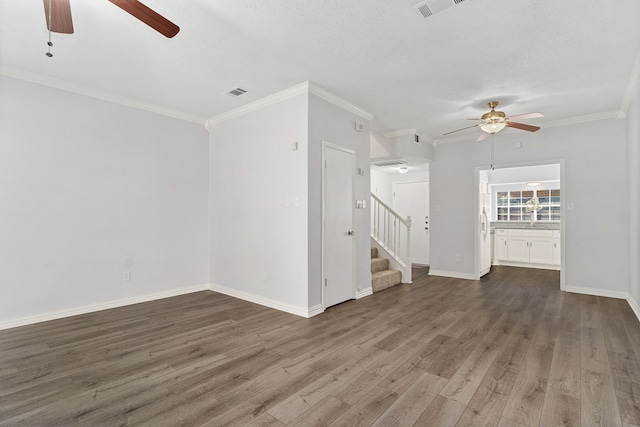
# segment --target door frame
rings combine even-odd
[[[355,192],[356,170],[356,151],[324,140],[322,142],[322,162],[321,166],[322,172],[322,224],[321,229],[322,239],[322,260],[321,264],[322,272],[321,284],[322,290],[322,305],[325,310],[327,308],[325,298],[325,287],[326,274],[325,267],[326,233],[326,200],[325,196],[326,186],[326,169],[325,165],[326,159],[326,150],[331,149],[343,152],[351,155],[351,178],[352,184],[351,193],[352,197],[351,204],[351,222],[353,231],[356,233],[352,240],[352,272],[351,289],[354,300],[356,296],[356,263],[357,259],[356,254],[356,237],[359,230],[356,230],[355,211]]]
[[[553,165],[560,165],[560,170],[561,212],[560,229],[561,233],[560,238],[561,245],[560,278],[560,290],[564,291],[566,288],[566,280],[565,276],[566,268],[566,261],[565,252],[566,246],[565,242],[566,234],[565,230],[567,218],[566,214],[565,163],[564,159],[553,160],[503,164],[499,166],[494,165],[494,169],[513,168],[532,166]],[[475,270],[474,275],[475,280],[480,280],[480,271],[481,257],[480,253],[481,249],[480,232],[480,205],[479,200],[480,188],[480,171],[485,170],[492,170],[490,166],[475,167],[475,186],[474,197],[475,203],[474,212],[475,212],[474,223]]]

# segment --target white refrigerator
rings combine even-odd
[[[490,272],[491,266],[492,255],[491,252],[491,234],[489,217],[490,207],[490,195],[488,189],[488,183],[481,182],[479,196],[480,225],[480,277],[481,277]]]

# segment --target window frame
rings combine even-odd
[[[542,207],[534,217],[534,221],[557,222],[561,222],[561,192],[560,188],[548,188],[546,189],[527,189],[496,191],[494,200],[495,204],[495,217],[497,222],[513,222],[530,220],[530,213],[526,211],[526,202],[533,197],[538,197],[538,199],[548,199],[547,201],[538,203]],[[531,193],[532,195],[523,196],[523,193]],[[538,195],[546,191],[547,195]],[[518,217],[512,219],[512,215]],[[512,201],[517,201],[517,203],[512,203]]]

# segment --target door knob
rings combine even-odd
[[[351,236],[352,236],[356,233],[353,231],[348,231],[348,233],[347,234]]]

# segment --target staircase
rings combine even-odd
[[[385,258],[378,258],[378,249],[374,247],[375,248],[371,248],[371,262],[372,284],[372,288],[373,292],[377,292],[398,284],[401,283],[402,277],[402,273],[397,270],[393,270],[389,269],[389,259]]]
[[[411,275],[410,246],[411,217],[404,218],[387,205],[374,194],[371,192],[372,227],[371,231],[372,247],[382,248],[383,255],[389,257],[390,265],[401,272],[402,280],[403,283],[411,283]]]

